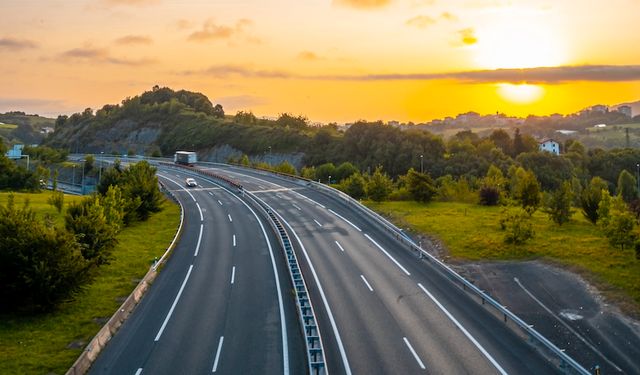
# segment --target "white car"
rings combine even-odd
[[[189,187],[196,187],[197,185],[197,183],[195,179],[191,178],[187,178],[185,181],[186,186]]]

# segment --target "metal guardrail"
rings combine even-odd
[[[266,212],[270,219],[270,223],[275,232],[279,235],[279,241],[285,252],[290,278],[293,284],[296,296],[296,305],[298,309],[298,314],[305,338],[308,362],[310,374],[322,375],[328,373],[326,367],[322,342],[320,332],[317,325],[317,321],[314,309],[307,289],[305,280],[301,272],[298,261],[289,237],[283,226],[271,207],[252,193],[246,192],[244,194],[252,200],[255,206]]]
[[[238,189],[239,193],[248,198],[249,202],[260,211],[266,214],[269,223],[277,236],[285,256],[291,281],[294,287],[298,317],[304,333],[309,373],[316,375],[324,375],[328,374],[324,357],[324,351],[315,313],[304,278],[301,272],[298,260],[289,237],[286,231],[272,208],[261,199],[251,193],[244,190],[241,184],[224,176],[208,171],[204,171],[194,167],[162,162],[158,163],[162,165],[185,170],[222,181],[230,186]]]
[[[592,374],[571,357],[524,321],[497,301],[485,293],[475,285],[467,280],[444,263],[418,245],[400,229],[378,214],[343,192],[331,187],[317,182],[311,181],[311,187],[326,194],[338,197],[343,200],[348,204],[358,209],[363,213],[373,219],[386,230],[393,234],[393,237],[402,244],[408,246],[410,250],[418,252],[420,256],[435,263],[452,279],[461,283],[464,290],[469,291],[481,298],[482,304],[487,303],[501,313],[505,322],[509,319],[513,322],[532,339],[537,340],[547,350],[559,360],[558,368],[566,373],[574,373],[586,375]]]
[[[301,182],[318,191],[340,199],[345,203],[354,207],[375,221],[383,228],[392,234],[395,239],[413,251],[419,252],[420,256],[433,262],[453,280],[459,282],[465,291],[469,291],[479,297],[483,305],[487,303],[503,316],[505,323],[510,319],[530,338],[530,342],[537,341],[552,355],[559,361],[558,368],[566,373],[573,373],[585,375],[590,375],[591,373],[571,357],[528,324],[504,306],[435,257],[418,245],[400,229],[377,213],[366,207],[359,202],[343,192],[331,187],[315,181],[283,173],[254,168],[237,164],[232,165],[236,167],[249,169],[267,174],[271,173],[290,180]],[[224,163],[210,163],[225,165]]]

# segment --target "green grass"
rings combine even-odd
[[[160,257],[171,242],[179,223],[179,207],[168,201],[163,204],[163,211],[153,215],[148,221],[125,228],[118,236],[119,244],[114,251],[115,259],[108,265],[101,267],[95,281],[73,301],[64,304],[56,311],[50,314],[33,316],[0,315],[0,374],[42,374],[51,373],[62,374],[66,372],[87,344],[133,289],[148,270],[155,257]],[[44,194],[34,194],[30,197],[32,208],[43,208],[42,216],[48,208]],[[6,201],[6,194],[0,194],[0,202]],[[72,198],[65,196],[65,204]],[[76,344],[74,349],[69,347],[72,342]]]
[[[539,258],[565,267],[578,272],[596,285],[607,297],[616,302],[627,312],[636,315],[640,312],[640,261],[635,259],[635,252],[631,249],[623,251],[611,247],[599,229],[584,219],[581,213],[576,212],[570,222],[559,227],[547,218],[546,214],[537,211],[532,217],[536,237],[521,246],[504,244],[503,235],[498,223],[501,211],[501,207],[490,207],[461,203],[439,202],[424,204],[413,202],[386,202],[380,203],[366,202],[369,207],[389,217],[402,227],[434,237],[444,244],[452,257],[461,260],[522,260]]]
[[[65,195],[64,200],[64,206],[62,214],[58,214],[56,208],[47,202],[52,193],[49,191],[44,191],[38,194],[24,193],[8,193],[4,192],[0,193],[0,205],[6,205],[10,194],[14,194],[14,201],[16,206],[22,208],[24,204],[28,199],[29,205],[36,213],[36,216],[41,219],[47,215],[51,217],[56,225],[63,225],[65,209],[70,202],[79,202],[84,197],[72,195]]]
[[[12,130],[17,128],[18,126],[14,124],[11,124],[3,123],[1,124],[0,125],[0,129],[10,129]]]

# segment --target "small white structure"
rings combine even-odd
[[[555,141],[552,139],[543,139],[543,140],[539,142],[539,148],[541,151],[545,151],[553,153],[557,155],[560,155],[560,148],[559,143]]]
[[[595,128],[605,128],[608,126],[605,124],[598,124],[593,127]]]

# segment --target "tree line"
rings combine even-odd
[[[155,169],[144,161],[124,168],[117,163],[107,170],[97,192],[76,203],[69,203],[64,214],[64,194],[55,190],[49,199],[49,203],[57,209],[58,214],[64,216],[64,226],[56,226],[49,215],[39,219],[27,201],[19,208],[11,195],[6,205],[0,205],[0,286],[0,311],[31,312],[49,311],[61,303],[70,299],[91,281],[100,266],[107,264],[113,259],[113,250],[118,243],[117,236],[122,228],[134,222],[147,219],[151,214],[160,210],[164,198],[159,190]]]

